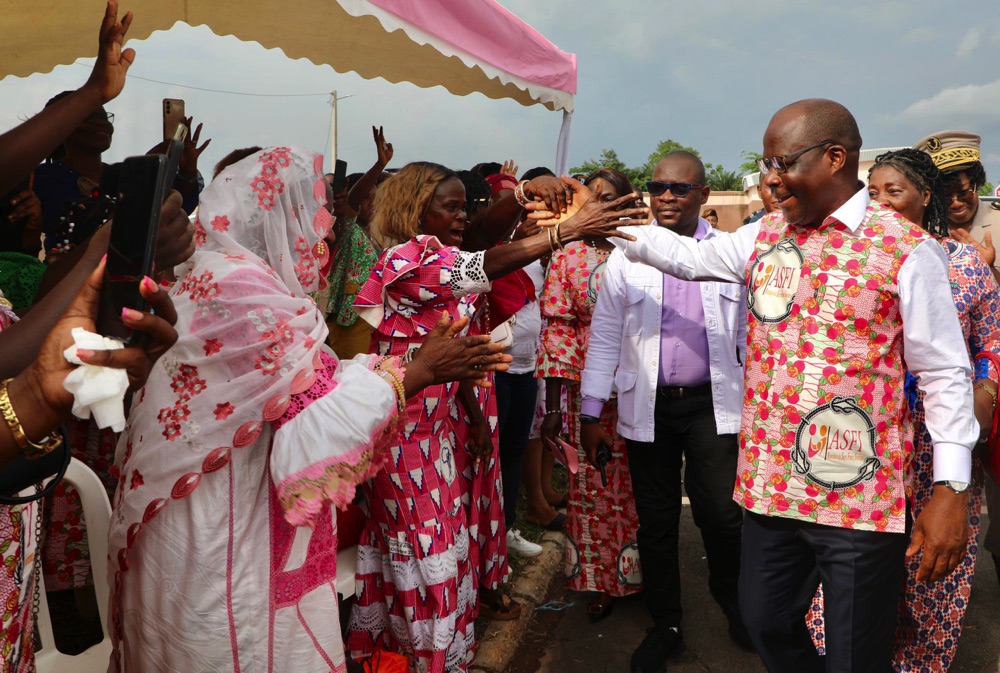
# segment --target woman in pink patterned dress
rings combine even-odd
[[[357,577],[358,602],[351,614],[348,642],[353,657],[364,658],[383,648],[405,653],[418,673],[464,672],[472,659],[479,573],[476,553],[470,553],[468,514],[462,506],[464,479],[458,478],[459,451],[471,450],[473,463],[487,459],[494,448],[476,440],[467,447],[456,445],[455,424],[459,419],[454,386],[445,385],[428,388],[408,405],[405,425],[384,467],[364,489],[370,517],[359,546]],[[593,200],[582,186],[542,177],[520,185],[521,199],[542,198],[553,204],[562,199],[568,186],[583,206],[562,224],[558,238],[546,233],[478,253],[459,251],[467,221],[465,188],[455,173],[440,165],[422,162],[409,165],[381,185],[376,198],[373,230],[384,251],[369,280],[359,293],[354,308],[374,327],[373,346],[382,354],[404,355],[421,342],[443,312],[454,318],[473,314],[476,295],[490,289],[490,279],[510,273],[567,241],[615,235],[619,218],[645,215],[644,209],[614,210],[628,199],[604,203]]]
[[[344,671],[346,666],[339,630],[336,584],[336,521],[329,504],[344,506],[352,500],[356,484],[374,474],[385,457],[381,450],[407,397],[439,377],[482,376],[471,366],[497,363],[503,357],[482,340],[442,340],[443,323],[410,363],[364,355],[343,363],[322,348],[328,330],[309,293],[319,289],[329,254],[324,240],[333,219],[324,206],[331,196],[322,172],[322,157],[296,148],[281,147],[261,151],[225,169],[204,193],[196,226],[197,253],[177,269],[178,281],[170,291],[177,307],[179,340],[161,360],[136,399],[115,460],[120,472],[109,542],[111,601],[109,632],[114,646],[111,671]]]
[[[955,235],[948,227],[941,174],[928,154],[917,150],[905,149],[880,155],[869,173],[869,194],[872,199],[897,212],[907,220],[919,223],[938,239],[946,252],[953,295],[970,358],[985,349],[1000,355],[1000,293],[991,270],[995,250],[976,245],[966,234],[966,244],[947,237]],[[957,648],[968,603],[978,546],[982,504],[982,485],[974,483],[968,492],[968,540],[964,558],[949,575],[935,583],[926,583],[916,579],[922,558],[919,553],[907,560],[907,573],[898,608],[893,667],[896,672],[944,672],[949,669]],[[914,418],[915,441],[911,512],[914,521],[928,503],[935,488],[946,488],[933,484],[933,452],[932,439],[924,423],[923,393],[919,392],[912,377],[907,375],[907,395]],[[990,430],[999,374],[976,362],[974,392],[975,414],[985,434]],[[821,600],[816,600],[807,621],[820,652],[825,647]]]
[[[614,599],[637,592],[641,586],[641,573],[638,563],[636,536],[638,523],[623,439],[617,435],[617,400],[613,397],[603,408],[600,421],[610,436],[615,438],[611,461],[604,468],[608,484],[603,483],[600,471],[594,468],[580,450],[578,474],[570,474],[565,528],[570,542],[566,550],[566,572],[570,590],[597,592],[588,606],[588,617],[593,623],[610,614]],[[543,440],[553,443],[562,431],[562,415],[559,401],[564,389],[569,389],[567,418],[569,445],[580,446],[580,378],[584,368],[591,321],[605,264],[613,247],[605,241],[584,241],[567,245],[565,250],[553,255],[540,304],[545,321],[538,358],[537,376],[546,380],[546,400],[557,401],[547,407],[541,430]],[[633,190],[626,175],[614,169],[601,169],[590,175],[584,183],[608,202]]]

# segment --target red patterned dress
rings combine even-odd
[[[595,591],[621,597],[641,590],[641,570],[639,565],[636,537],[638,522],[624,440],[617,433],[617,399],[613,397],[604,406],[601,416],[602,427],[614,441],[611,461],[605,468],[609,484],[604,487],[599,471],[593,468],[579,448],[579,472],[570,476],[565,529],[570,542],[566,550],[566,572],[570,590]],[[547,378],[560,378],[568,381],[568,432],[570,445],[580,447],[580,378],[584,368],[592,315],[609,252],[575,241],[553,256],[540,303],[544,322],[536,376]]]
[[[383,469],[363,488],[370,516],[359,545],[357,568],[357,603],[351,615],[347,645],[353,658],[364,658],[379,650],[393,650],[407,655],[417,673],[464,672],[473,658],[474,628],[478,597],[476,563],[470,556],[470,539],[457,454],[466,450],[457,443],[455,426],[459,416],[455,383],[431,386],[408,401],[405,426]],[[477,293],[488,291],[490,285],[482,269],[483,253],[465,253],[422,234],[406,243],[385,251],[354,304],[359,315],[374,327],[373,346],[381,354],[401,355],[420,345],[444,311],[453,319],[472,314]]]

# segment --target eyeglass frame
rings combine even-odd
[[[838,144],[833,140],[826,140],[819,143],[791,153],[758,158],[756,162],[760,172],[766,176],[772,169],[781,174],[785,173],[801,156],[807,152],[824,146]],[[787,161],[787,157],[793,157],[791,161]],[[781,165],[775,163],[780,161]]]
[[[973,194],[978,195],[978,189],[970,182],[969,186],[963,189],[956,190],[952,193],[948,193],[952,190],[946,190],[943,196],[943,200],[946,206],[949,206],[956,201],[963,201]]]
[[[676,181],[674,182],[663,182],[650,180],[645,183],[646,191],[652,196],[658,197],[663,195],[669,190],[674,197],[679,198],[686,198],[695,188],[702,189],[707,185],[701,184]],[[662,191],[654,192],[650,185],[662,186]],[[675,190],[675,186],[683,190],[683,194],[678,194]]]
[[[114,125],[115,114],[111,112],[104,112],[103,119],[99,111],[95,111],[83,119],[87,122],[95,122],[106,121],[111,124]]]

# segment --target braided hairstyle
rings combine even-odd
[[[879,155],[869,172],[869,177],[876,168],[885,166],[893,168],[903,175],[920,191],[926,189],[930,190],[930,199],[924,213],[922,227],[936,237],[948,236],[947,208],[944,199],[944,182],[942,173],[935,165],[928,153],[911,148],[900,149]]]

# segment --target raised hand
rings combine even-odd
[[[991,232],[987,232],[982,244],[976,241],[967,230],[960,228],[954,228],[949,232],[949,236],[962,243],[974,247],[981,255],[986,262],[988,266],[992,267],[996,260],[996,250],[993,245]]]
[[[385,141],[384,136],[383,127],[377,127],[373,126],[372,129],[377,152],[377,161],[383,168],[388,165],[393,157],[394,153],[392,144]]]
[[[207,148],[212,139],[207,139],[199,148],[198,143],[203,124],[199,123],[192,134],[192,129],[193,117],[185,117],[182,122],[188,131],[179,163],[179,172],[181,177],[193,180],[197,180],[197,170],[198,160],[202,152]]]
[[[564,176],[562,180],[573,193],[572,208],[576,208],[575,212],[568,212],[562,216],[546,209],[539,202],[528,204],[528,218],[536,221],[543,226],[550,226],[558,222],[560,227],[560,239],[564,242],[586,238],[604,238],[615,236],[628,240],[635,240],[634,237],[619,230],[620,227],[648,224],[649,212],[648,207],[622,207],[634,203],[637,195],[633,192],[610,201],[602,201],[580,182]]]
[[[513,159],[507,159],[503,164],[500,173],[506,175],[512,176],[516,179],[518,173],[519,167],[515,165]]]
[[[125,37],[133,18],[132,11],[127,12],[122,20],[118,22],[118,0],[108,0],[99,35],[99,48],[94,67],[85,86],[95,90],[102,104],[116,98],[124,87],[127,72],[136,57],[134,49],[122,49]]]

